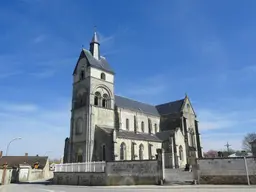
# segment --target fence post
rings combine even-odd
[[[248,167],[246,157],[244,157],[245,167],[247,179],[248,185],[250,185],[250,180],[248,171]]]

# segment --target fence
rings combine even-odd
[[[57,164],[56,163],[55,168],[54,172],[104,172],[105,170],[106,164],[107,163],[103,161],[101,162],[91,162],[75,163]]]

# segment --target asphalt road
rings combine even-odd
[[[12,185],[8,185],[1,187],[0,188],[0,192],[88,192],[120,192],[120,190],[126,192],[142,191],[145,192],[145,191],[150,192],[160,192],[158,191],[166,192],[171,190],[173,192],[242,192],[240,191],[247,192],[255,192],[256,190],[256,186],[223,186],[197,185],[193,186],[189,185],[181,186],[128,186],[106,187],[97,187],[75,186],[68,186],[33,184],[10,184]]]

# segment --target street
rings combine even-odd
[[[250,192],[254,191],[255,192],[256,186],[235,186],[201,185],[191,185],[163,186],[120,186],[102,187],[98,187],[76,186],[65,186],[55,185],[33,184],[12,184],[4,186],[0,187],[0,192],[84,192],[88,191],[101,192],[111,192],[115,191],[117,192],[121,190],[125,192],[144,191],[154,192],[159,191],[166,192],[172,190],[170,191],[177,192],[217,192],[215,191],[222,192],[239,192],[243,191],[246,192]]]

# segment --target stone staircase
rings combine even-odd
[[[165,184],[168,185],[190,185],[194,184],[193,174],[192,172],[184,171],[184,169],[165,169]]]

